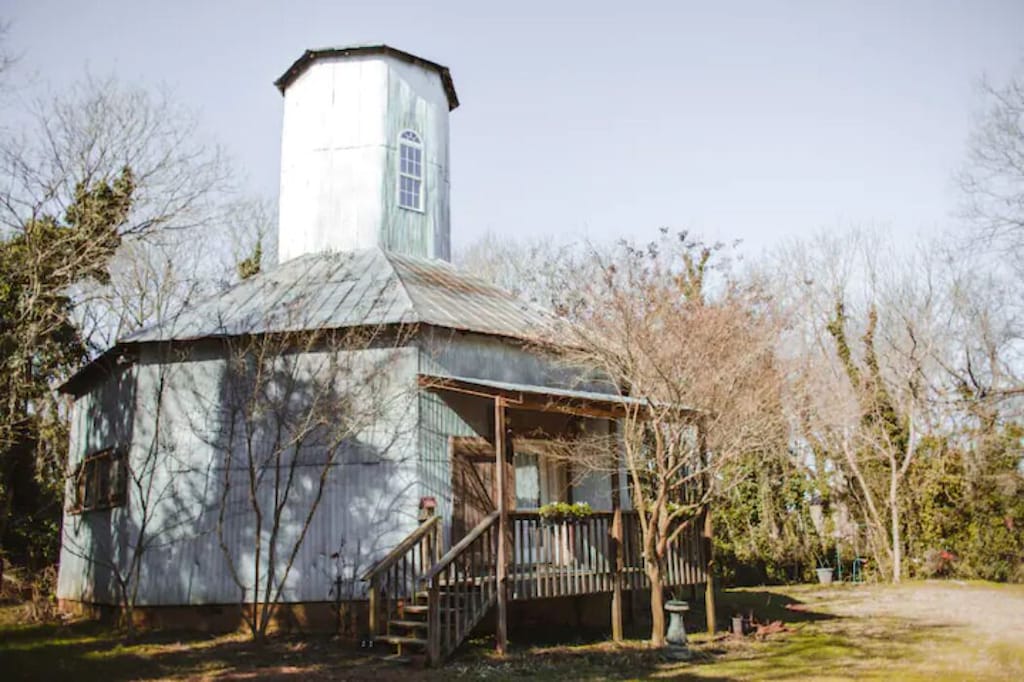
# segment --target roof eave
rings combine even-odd
[[[320,58],[376,54],[391,56],[422,67],[434,70],[440,75],[449,105],[449,112],[460,106],[452,77],[448,68],[437,63],[387,45],[372,45],[308,49],[273,83],[283,95],[288,86],[316,60]]]
[[[57,387],[58,393],[79,397],[87,392],[99,377],[111,374],[117,366],[131,363],[135,361],[136,355],[132,344],[118,343],[107,350],[81,367],[65,381]]]

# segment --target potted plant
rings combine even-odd
[[[825,560],[819,560],[818,565],[816,569],[816,573],[819,584],[830,585],[833,581],[833,567]]]

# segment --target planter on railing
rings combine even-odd
[[[543,505],[538,511],[543,524],[552,525],[568,523],[583,522],[590,518],[594,513],[589,504],[584,502],[570,504],[562,502],[556,502]]]

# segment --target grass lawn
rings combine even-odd
[[[720,615],[752,609],[758,621],[783,620],[788,630],[759,639],[698,635],[691,637],[696,656],[690,663],[668,663],[638,639],[619,646],[599,641],[528,643],[524,632],[512,631],[511,654],[502,661],[493,656],[489,640],[471,642],[441,670],[420,670],[393,666],[325,637],[277,638],[258,651],[241,635],[204,636],[149,632],[134,643],[125,643],[117,633],[95,623],[21,624],[19,606],[0,607],[0,680],[73,678],[76,682],[162,679],[273,680],[409,680],[502,679],[584,680],[668,679],[673,680],[792,679],[834,680],[849,679],[945,679],[1024,680],[1024,586],[942,582],[916,583],[901,585],[768,587],[726,591]],[[702,615],[693,612],[692,625],[702,622]]]

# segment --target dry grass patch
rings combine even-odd
[[[726,591],[721,615],[752,610],[759,621],[784,620],[788,630],[763,639],[692,635],[695,659],[688,663],[669,662],[639,639],[617,645],[596,639],[540,642],[536,632],[513,630],[510,656],[498,660],[489,638],[471,642],[441,670],[421,670],[398,667],[382,662],[379,656],[318,636],[273,638],[263,649],[255,649],[243,634],[212,636],[148,633],[135,642],[125,643],[118,633],[94,623],[30,625],[19,622],[15,607],[0,607],[0,669],[3,681],[72,678],[77,682],[131,680],[372,680],[376,682],[424,680],[548,680],[552,682],[622,680],[930,680],[935,679],[1024,680],[1024,587],[931,582],[902,585],[762,588]],[[695,629],[704,617],[697,609],[690,614],[689,627]]]

